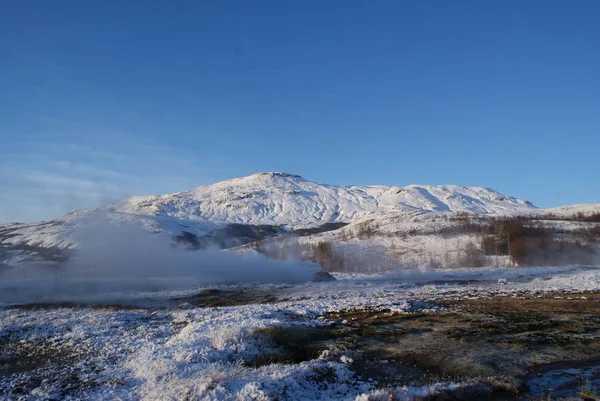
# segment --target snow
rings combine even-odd
[[[557,216],[570,216],[577,212],[589,214],[600,210],[600,204],[575,205],[552,209],[538,209],[526,201],[503,195],[492,189],[480,187],[464,187],[455,185],[363,186],[342,187],[311,182],[299,176],[282,173],[258,173],[251,176],[233,179],[179,193],[163,195],[135,197],[95,210],[76,210],[57,220],[32,224],[13,224],[0,226],[0,262],[6,265],[21,265],[25,262],[38,262],[52,259],[37,252],[36,248],[79,248],[81,231],[99,221],[118,227],[130,225],[143,228],[146,232],[163,234],[166,243],[174,237],[189,233],[199,238],[207,235],[221,237],[228,246],[235,246],[238,233],[227,224],[265,225],[281,227],[288,230],[320,226],[326,223],[348,223],[346,227],[334,231],[302,237],[281,236],[288,249],[299,249],[304,245],[314,245],[323,239],[338,247],[345,253],[364,255],[376,253],[385,260],[371,266],[375,270],[432,265],[448,267],[462,264],[461,251],[467,245],[479,244],[480,240],[475,233],[459,232],[461,222],[465,223],[465,212],[472,219],[483,219],[495,216],[543,215],[550,212]],[[584,230],[600,223],[590,223],[562,220],[544,220],[544,227],[555,230],[558,234]],[[511,265],[510,257],[487,258],[490,265]],[[367,225],[378,234],[372,238],[366,237],[360,233]],[[251,251],[247,249],[238,249],[239,253]],[[453,233],[450,237],[444,231]]]
[[[588,215],[596,213],[600,213],[600,204],[577,204],[573,205],[569,205],[553,208],[545,209],[545,212],[553,214],[559,216],[571,216],[578,213],[583,213],[584,215]]]
[[[352,357],[335,349],[322,353],[319,358],[295,364],[268,364],[256,368],[243,363],[273,350],[273,344],[259,332],[261,328],[300,325],[327,325],[326,312],[365,308],[386,308],[398,313],[435,312],[436,308],[431,302],[436,300],[498,296],[518,296],[557,290],[579,292],[600,290],[600,268],[534,268],[530,269],[505,269],[463,270],[432,273],[414,272],[424,283],[405,275],[338,275],[338,282],[305,284],[296,286],[272,285],[265,287],[272,291],[285,293],[285,300],[269,304],[256,304],[216,308],[179,307],[140,309],[111,309],[66,308],[31,310],[0,308],[0,340],[32,345],[47,344],[62,352],[76,354],[69,362],[50,369],[43,366],[35,370],[0,377],[0,396],[7,400],[18,399],[24,395],[2,392],[25,385],[35,378],[41,380],[29,394],[30,398],[57,398],[89,400],[174,400],[183,399],[206,400],[278,399],[283,400],[347,400],[388,399],[377,383],[361,381],[352,371]],[[400,400],[458,389],[473,384],[469,382],[441,382],[422,387],[407,385],[394,390]],[[478,281],[470,285],[460,285],[455,282],[474,276]],[[504,276],[510,281],[501,287],[493,280]],[[142,299],[148,299],[149,293],[137,294]],[[436,285],[426,282],[435,279]],[[448,282],[439,283],[440,277]],[[158,298],[166,294],[153,294]]]
[[[92,221],[102,220],[114,224],[133,224],[143,227],[150,232],[163,232],[173,235],[180,235],[185,231],[201,237],[228,224],[269,225],[285,227],[289,230],[319,226],[326,223],[339,222],[354,222],[366,217],[383,219],[409,213],[434,213],[532,214],[540,211],[526,201],[503,195],[491,189],[478,187],[414,185],[405,187],[383,186],[357,186],[343,187],[310,182],[299,176],[283,173],[258,173],[251,176],[233,179],[179,193],[151,196],[138,196],[95,210],[76,210],[61,218],[52,221],[30,224],[12,224],[0,226],[0,245],[28,244],[32,246],[65,248],[77,246],[76,232]]]
[[[145,306],[138,309],[57,308],[26,311],[11,307],[11,299],[4,297],[0,306],[0,344],[14,343],[37,348],[58,350],[69,362],[48,369],[43,365],[31,371],[0,376],[0,397],[19,400],[22,395],[3,392],[41,380],[28,394],[29,398],[67,398],[87,400],[192,399],[223,400],[247,399],[316,400],[388,400],[390,395],[375,383],[362,381],[353,373],[354,357],[339,350],[326,350],[316,359],[294,364],[273,363],[253,368],[245,363],[275,350],[274,345],[259,332],[265,328],[300,325],[328,325],[326,313],[361,308],[383,308],[393,313],[436,312],[435,301],[443,300],[563,292],[600,291],[600,268],[563,267],[559,268],[501,268],[438,270],[421,269],[386,275],[334,274],[339,281],[324,283],[214,286],[210,288],[257,288],[278,295],[279,302],[216,308],[198,308],[186,302],[173,303],[171,299],[199,292],[198,281],[172,279],[171,291],[142,291],[116,274],[123,290],[91,294],[71,293],[67,290],[45,293],[42,301],[100,303],[112,300],[127,306]],[[468,233],[452,236],[452,249],[440,233],[458,224],[448,217],[462,212],[481,216],[543,214],[567,215],[600,211],[600,205],[576,205],[544,210],[536,208],[528,202],[507,196],[487,188],[450,185],[368,186],[341,187],[310,182],[296,175],[281,173],[260,173],[174,194],[136,197],[95,210],[78,210],[46,223],[0,225],[0,251],[4,264],[20,266],[27,260],[27,254],[10,246],[24,244],[41,247],[71,248],[81,246],[81,231],[99,221],[114,227],[134,226],[164,238],[189,232],[201,237],[233,223],[283,226],[290,230],[336,222],[350,223],[339,231],[290,239],[301,244],[325,239],[355,246],[354,252],[363,253],[370,246],[378,246],[404,256],[395,260],[395,266],[426,266],[430,255],[450,255],[474,239]],[[399,399],[412,399],[477,384],[444,382],[423,386],[404,386],[393,390]],[[4,281],[0,289],[49,285],[45,278],[19,283]],[[584,223],[548,220],[547,225],[565,230],[580,229]],[[365,223],[377,227],[377,238],[360,238],[357,234]],[[0,359],[14,357],[0,349]],[[153,252],[143,251],[148,258],[155,259]],[[154,245],[140,248],[154,250],[161,248]],[[340,238],[343,231],[351,234],[347,239]],[[126,247],[134,239],[119,241]],[[126,249],[120,248],[116,256],[126,254]]]
[[[283,173],[258,173],[253,175],[196,188],[189,191],[168,195],[131,198],[121,203],[109,206],[109,210],[142,215],[163,215],[191,221],[205,219],[212,222],[286,226],[291,229],[312,227],[331,222],[346,222],[373,212],[390,212],[396,210],[414,210],[482,213],[530,213],[536,210],[529,202],[502,195],[493,190],[479,187],[412,185],[406,187],[374,186],[357,186],[343,187],[314,183],[295,175]]]

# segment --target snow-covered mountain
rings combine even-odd
[[[36,248],[66,248],[77,247],[79,234],[84,227],[99,221],[115,225],[126,223],[139,226],[147,231],[198,243],[199,239],[209,239],[227,247],[287,231],[304,230],[334,223],[338,226],[344,223],[357,225],[368,219],[377,219],[379,226],[409,224],[413,216],[419,216],[418,221],[437,221],[437,216],[461,213],[484,215],[536,215],[546,213],[527,201],[503,195],[494,190],[481,187],[465,187],[454,185],[411,185],[404,187],[375,185],[342,187],[311,182],[297,175],[269,172],[229,180],[173,194],[135,197],[95,210],[77,210],[53,221],[30,224],[15,224],[0,226],[0,259],[8,253]],[[562,213],[572,210],[564,207],[555,211]],[[587,205],[582,209],[597,210],[593,205]]]
[[[501,194],[491,189],[479,187],[464,187],[453,185],[432,186],[428,185],[412,185],[404,187],[382,186],[358,186],[344,187],[314,183],[295,175],[280,173],[258,173],[247,177],[233,179],[179,193],[165,195],[133,197],[123,202],[107,206],[108,211],[144,216],[167,216],[178,220],[194,222],[230,223],[283,226],[289,229],[307,228],[334,222],[349,222],[370,213],[384,213],[402,210],[416,210],[479,213],[530,213],[537,210],[531,203]]]

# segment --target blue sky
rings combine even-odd
[[[594,0],[566,1],[537,0],[449,1],[143,1],[23,1],[3,2],[0,24],[0,222],[51,219],[73,208],[88,208],[131,195],[173,192],[259,171],[282,171],[299,174],[313,181],[335,184],[453,184],[487,186],[545,207],[574,203],[600,202],[600,3]]]

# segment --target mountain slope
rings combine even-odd
[[[287,231],[319,227],[332,223],[351,223],[374,217],[381,221],[396,216],[389,221],[401,221],[396,217],[414,213],[429,215],[464,213],[501,215],[518,215],[537,214],[543,212],[526,201],[503,195],[491,189],[478,187],[414,185],[404,187],[384,186],[357,186],[343,187],[310,182],[297,175],[281,173],[259,173],[246,177],[233,179],[175,194],[135,197],[92,211],[74,211],[61,218],[49,222],[0,226],[0,257],[16,250],[78,247],[78,236],[85,227],[100,222],[113,225],[133,224],[151,233],[163,233],[197,247],[212,243],[222,247],[228,247]]]
[[[538,210],[529,202],[502,195],[494,190],[477,187],[413,185],[405,187],[377,186],[360,186],[342,187],[314,183],[295,175],[280,173],[258,173],[251,176],[229,180],[179,193],[166,195],[135,197],[108,207],[109,211],[148,216],[165,216],[192,222],[232,223],[283,226],[289,229],[307,228],[334,222],[348,222],[372,212],[385,213],[402,210],[414,210],[483,213],[531,213]]]
[[[557,207],[553,208],[545,209],[545,212],[554,214],[558,216],[571,216],[580,213],[584,215],[600,214],[600,204],[575,204],[573,205],[569,205]]]

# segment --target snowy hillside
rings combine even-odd
[[[149,232],[165,232],[177,234],[189,228],[181,222],[165,216],[136,215],[104,210],[75,210],[60,218],[47,222],[27,224],[13,224],[5,226],[0,226],[0,239],[4,236],[10,238],[5,238],[1,243],[13,243],[17,240],[34,246],[66,248],[75,244],[82,231],[91,225],[98,224],[108,224],[117,225],[124,224],[137,226]],[[214,224],[197,222],[194,231],[201,236],[213,228]],[[201,229],[205,227],[206,231]]]
[[[319,226],[328,223],[342,222],[347,223],[371,214],[384,215],[389,213],[405,211],[463,212],[476,213],[527,214],[539,210],[526,201],[502,195],[494,190],[478,187],[410,185],[406,187],[372,186],[341,187],[310,182],[297,175],[281,173],[258,173],[251,176],[229,180],[179,193],[163,195],[134,197],[95,211],[74,211],[59,219],[44,223],[0,226],[0,242],[5,243],[26,243],[31,245],[47,247],[68,247],[75,243],[73,233],[91,220],[100,219],[114,223],[131,222],[142,226],[152,232],[162,231],[177,235],[188,232],[196,236],[202,236],[228,224],[262,225],[281,226],[289,230]]]
[[[554,208],[545,209],[545,213],[550,213],[559,216],[571,216],[578,213],[581,213],[585,215],[597,214],[600,213],[600,204],[576,204],[574,205],[570,205],[562,206]]]
[[[343,244],[351,242],[381,246],[389,253],[399,254],[406,263],[423,263],[424,255],[430,255],[433,248],[437,254],[448,254],[448,233],[455,235],[456,228],[465,223],[449,216],[541,216],[549,212],[561,218],[580,212],[587,214],[600,210],[600,205],[577,205],[545,210],[534,207],[530,202],[503,195],[494,190],[480,187],[410,185],[405,187],[383,186],[356,186],[344,187],[310,182],[299,176],[285,173],[258,173],[250,176],[233,179],[175,194],[135,197],[95,210],[77,210],[53,221],[30,224],[13,224],[0,226],[0,262],[14,264],[27,256],[44,254],[43,259],[61,259],[54,254],[62,249],[78,247],[79,239],[86,227],[99,223],[112,226],[131,225],[152,233],[161,233],[195,249],[211,246],[228,248],[291,232],[304,236],[302,242],[320,241],[324,238],[333,243]],[[463,244],[479,241],[472,235],[468,238],[453,237],[453,249],[458,239]],[[568,221],[568,227],[581,228]],[[376,235],[364,235],[372,230]],[[321,231],[332,231],[320,236]],[[347,229],[338,230],[348,223]],[[557,228],[560,222],[552,222]]]
[[[280,173],[258,173],[251,176],[229,180],[179,193],[155,196],[133,197],[123,202],[109,206],[107,210],[145,216],[167,216],[182,220],[259,225],[275,225],[293,229],[312,227],[332,222],[348,222],[372,212],[382,213],[403,210],[447,211],[451,212],[528,214],[537,210],[531,203],[501,194],[491,189],[477,187],[412,185],[405,187],[375,186],[359,186],[343,187],[314,183],[295,175]]]

